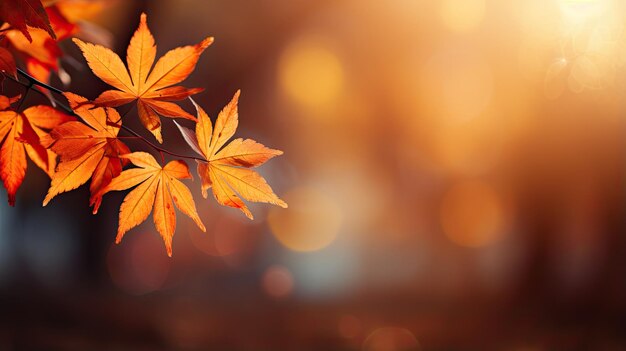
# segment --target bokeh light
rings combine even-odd
[[[559,0],[560,7],[565,15],[566,19],[575,23],[579,23],[592,17],[601,15],[609,9],[610,1],[612,0]]]
[[[477,0],[297,1],[117,0],[120,6],[105,14],[83,14],[109,32],[110,46],[124,61],[128,40],[134,33],[140,13],[145,11],[160,54],[178,46],[196,43],[208,34],[217,38],[182,85],[207,89],[193,98],[213,117],[238,88],[243,90],[236,138],[250,138],[285,153],[258,169],[290,208],[248,202],[255,219],[201,197],[199,178],[185,180],[208,232],[202,233],[188,217],[178,212],[173,257],[169,259],[151,220],[129,232],[119,246],[112,244],[124,191],[108,194],[97,217],[90,214],[88,185],[58,197],[46,209],[40,206],[51,179],[31,163],[15,209],[6,204],[6,191],[0,194],[0,302],[0,349],[51,350],[357,350],[575,350],[626,350],[622,323],[626,314],[624,188],[626,121],[626,0]],[[76,46],[70,41],[60,43],[67,55],[59,62],[72,81],[53,75],[52,85],[93,99],[109,87],[92,74]],[[163,118],[164,147],[181,155],[193,155],[170,118]],[[24,94],[24,87],[5,78],[2,95]],[[131,129],[144,132],[133,108],[123,122]],[[49,103],[41,94],[29,94],[24,106]],[[102,32],[81,32],[83,40],[101,43]],[[135,150],[153,151],[139,140],[124,139]],[[61,0],[56,4],[101,3],[109,0]],[[195,112],[190,101],[179,101],[185,112]],[[192,129],[193,121],[178,121]]]
[[[442,200],[440,214],[442,228],[450,240],[459,245],[469,247],[480,247],[490,244],[500,236],[503,228],[504,216],[503,202],[496,190],[486,183],[475,181],[464,181],[454,185],[447,191]]]
[[[489,104],[493,93],[493,75],[489,66],[480,53],[469,47],[462,47],[451,46],[444,48],[430,58],[421,71],[421,82],[420,89],[422,95],[419,101],[429,111],[429,118],[444,123],[463,123],[481,114]]]
[[[559,21],[554,21],[548,26],[542,25],[532,30],[535,34],[528,37],[528,44],[523,46],[534,45],[535,49],[525,48],[525,56],[533,55],[536,62],[536,67],[543,67],[545,74],[545,93],[548,98],[559,98],[567,90],[576,93],[580,93],[590,90],[601,90],[615,84],[618,77],[618,71],[626,61],[624,40],[626,36],[623,30],[624,26],[619,7],[619,2],[608,0],[558,0],[557,5]],[[549,63],[541,59],[541,53],[538,48],[546,52],[552,51]],[[537,18],[528,18],[528,24],[537,23]],[[534,9],[537,13],[543,9]]]
[[[123,241],[124,245],[118,244],[111,244],[107,259],[108,270],[112,281],[117,287],[126,292],[131,294],[140,295],[146,294],[160,289],[164,284],[167,278],[171,268],[171,259],[163,255],[163,243],[161,238],[153,232],[147,231],[139,231],[125,236]]]
[[[288,192],[283,198],[290,206],[290,211],[282,211],[271,208],[268,218],[270,227],[274,235],[286,248],[296,251],[315,251],[323,249],[332,243],[338,235],[342,220],[341,210],[332,198],[315,188],[297,188]]]
[[[286,267],[274,265],[275,266],[268,267],[263,274],[262,281],[262,285],[265,292],[270,296],[276,298],[284,298],[291,294],[294,287],[294,281],[291,273]]]
[[[410,331],[408,329],[396,327],[383,327],[375,330],[364,340],[362,350],[365,351],[419,351],[420,347],[415,335]]]
[[[465,32],[476,28],[484,19],[486,7],[485,0],[441,0],[441,5],[440,12],[443,23],[449,29],[455,32]]]
[[[307,108],[316,108],[330,104],[338,98],[344,88],[344,71],[340,59],[324,39],[315,36],[298,38],[285,49],[280,59],[278,70],[280,83],[286,94],[296,102]]]
[[[215,222],[206,233],[200,231],[192,230],[188,231],[193,245],[210,256],[220,257],[232,256],[242,252],[252,244],[249,231],[250,224],[230,215],[224,215],[218,217]]]

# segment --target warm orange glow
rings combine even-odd
[[[45,44],[51,40],[48,33],[41,29],[33,28],[29,30],[32,38],[32,42],[29,42],[23,34],[16,30],[7,30],[5,33],[6,37],[9,39],[16,49],[29,54],[34,58],[48,65],[56,66],[57,57],[55,55],[56,53],[48,49],[49,45]],[[5,30],[8,26],[5,23],[1,28]]]
[[[117,106],[99,128],[87,128],[88,141],[111,129],[130,150],[149,152],[162,167],[177,160],[185,161],[193,178],[180,180],[189,190],[198,216],[179,211],[168,184],[177,227],[170,259],[154,223],[173,229],[173,212],[156,212],[154,207],[144,222],[126,233],[120,245],[112,245],[124,200],[139,187],[107,194],[97,216],[88,217],[89,190],[99,182],[83,178],[80,189],[59,197],[46,209],[33,206],[64,168],[54,163],[45,174],[30,164],[14,210],[0,201],[0,295],[11,297],[1,307],[8,334],[0,327],[0,344],[19,350],[79,349],[163,350],[374,351],[471,350],[537,351],[569,350],[583,344],[587,350],[626,350],[624,266],[626,183],[626,0],[463,0],[215,1],[199,0],[117,1],[124,8],[99,21],[115,40],[115,55],[106,55],[98,73],[104,76],[110,59],[120,56],[119,71],[143,87],[157,60],[170,49],[200,42],[208,35],[215,36],[216,44],[201,55],[193,73],[180,82],[183,95],[204,87],[204,92],[172,103],[198,120],[161,118],[163,145],[142,126],[136,106]],[[57,61],[72,79],[69,85],[62,84],[57,73],[51,72],[50,85],[95,99],[108,88],[93,74],[74,42],[58,41],[64,55]],[[32,105],[52,103],[32,88],[21,105],[29,81],[18,73],[21,84],[7,77],[0,86],[0,112],[17,119]],[[145,9],[158,47],[154,62],[147,27],[135,33],[139,9]],[[22,48],[8,32],[5,43],[20,67],[38,72],[20,57]],[[17,128],[0,140],[26,150],[32,146]],[[57,144],[48,159],[63,164],[82,149],[63,151]],[[122,214],[125,222],[147,212],[141,202]],[[108,3],[114,0],[46,0],[56,3]],[[38,137],[44,143],[64,135],[60,129]],[[151,174],[144,167],[129,164],[116,169]],[[134,136],[132,130],[169,152],[162,152]],[[48,34],[33,29],[34,46]],[[77,103],[53,92],[58,104]],[[123,161],[108,149],[100,158]],[[80,105],[95,115],[105,108]],[[82,30],[78,39],[97,43]],[[12,127],[0,119],[0,134]],[[194,217],[205,224],[206,234],[193,221]],[[128,39],[135,37],[128,60]],[[43,65],[36,77],[50,74]],[[49,113],[36,119],[50,123]],[[1,5],[25,0],[0,0]],[[32,51],[40,60],[46,52]],[[0,186],[0,200],[8,193]]]
[[[467,48],[446,48],[431,57],[421,71],[421,101],[429,111],[430,117],[435,119],[442,123],[462,123],[474,118],[483,112],[491,100],[493,92],[493,76],[489,66],[479,53]]]
[[[501,235],[503,220],[503,206],[501,198],[493,188],[486,183],[469,181],[455,184],[445,195],[442,201],[440,213],[441,223],[444,231],[448,238],[459,245],[469,247],[480,247],[490,244]]]
[[[455,32],[465,32],[475,28],[482,22],[485,14],[485,0],[443,0],[441,3],[441,15],[444,25],[449,29]]]
[[[83,20],[91,20],[98,16],[102,12],[105,7],[111,6],[111,3],[119,0],[97,0],[93,1],[85,0],[71,0],[69,1],[58,1],[57,6],[62,14],[71,22],[75,22]]]
[[[280,60],[278,69],[280,85],[291,99],[307,108],[324,106],[338,98],[344,87],[344,74],[342,65],[338,57],[328,45],[320,38],[300,38],[285,49]]]
[[[559,4],[567,20],[574,22],[580,22],[596,16],[602,15],[606,11],[608,10],[610,0],[559,0]]]
[[[624,42],[623,21],[620,10],[613,8],[618,6],[618,2],[607,0],[560,0],[557,2],[559,13],[559,21],[552,21],[549,26],[534,18],[528,18],[529,27],[534,33],[526,46],[531,45],[555,52],[550,63],[538,61],[538,67],[543,67],[545,74],[545,88],[546,96],[550,98],[558,98],[566,89],[577,94],[589,90],[600,90],[615,84],[618,77],[618,69],[624,65]],[[528,48],[524,48],[526,57],[532,51]],[[544,8],[535,8],[533,12],[543,12]],[[540,52],[530,54],[537,58]],[[536,22],[537,26],[533,27]]]
[[[437,163],[442,169],[458,174],[477,174],[492,166],[499,156],[497,150],[497,146],[501,141],[499,137],[493,135],[493,130],[497,128],[498,119],[486,118],[476,119],[468,123],[456,125],[444,125],[432,130],[430,137],[432,141],[432,148],[433,156]]]
[[[337,236],[341,222],[341,212],[335,201],[323,193],[313,188],[298,188],[287,193],[284,199],[290,204],[289,211],[271,209],[268,218],[269,224],[276,238],[286,247],[295,251],[316,251],[324,248],[331,244]]]

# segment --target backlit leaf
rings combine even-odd
[[[139,118],[145,128],[149,130],[160,143],[162,141],[160,116],[185,118],[195,121],[195,117],[181,109],[178,105],[170,102],[182,100],[203,90],[198,88],[190,89],[174,85],[180,83],[192,73],[201,54],[214,41],[210,36],[197,45],[180,47],[169,51],[155,63],[156,55],[156,48],[155,41],[147,25],[147,16],[142,13],[139,26],[133,36],[127,49],[127,70],[119,56],[109,49],[75,39],[74,42],[78,45],[94,74],[108,84],[117,89],[103,92],[95,101],[101,106],[116,107],[137,100]]]
[[[59,155],[59,164],[52,178],[51,186],[43,203],[45,207],[57,194],[75,189],[84,184],[91,178],[90,189],[91,193],[90,202],[96,213],[102,199],[96,195],[114,178],[121,173],[126,161],[119,156],[131,152],[126,145],[117,139],[119,127],[106,122],[118,122],[120,117],[116,110],[112,108],[94,107],[88,100],[75,94],[64,93],[75,113],[82,118],[85,123],[75,121],[62,124],[53,129],[44,141],[46,146]]]
[[[172,240],[176,227],[176,217],[174,206],[191,218],[202,231],[207,231],[199,217],[190,190],[178,179],[186,179],[191,178],[187,165],[183,161],[177,160],[171,161],[163,168],[150,154],[143,152],[136,152],[122,156],[139,168],[128,169],[124,171],[101,190],[99,196],[111,191],[120,191],[135,187],[125,198],[120,208],[119,217],[119,223],[116,242],[120,242],[126,232],[145,221],[152,211],[155,225],[164,242],[168,255],[172,256]]]
[[[0,3],[0,20],[8,23],[14,28],[18,30],[29,40],[32,40],[27,26],[44,29],[52,38],[57,39],[52,28],[47,14],[40,0],[2,0]]]
[[[60,124],[75,119],[49,106],[33,106],[20,113],[8,110],[0,111],[0,141],[1,145],[0,154],[0,176],[7,191],[10,205],[14,205],[16,193],[23,181],[27,170],[26,154],[30,157],[34,163],[48,174],[52,176],[56,163],[56,155],[51,151],[46,150],[42,144],[42,139],[49,137],[46,131]],[[5,99],[0,98],[0,106],[6,106]]]
[[[239,92],[238,90],[231,101],[219,114],[214,127],[205,111],[194,102],[197,110],[197,121],[195,134],[183,127],[179,127],[185,139],[195,150],[196,144],[199,152],[207,161],[198,161],[198,171],[201,181],[202,194],[206,199],[208,189],[212,188],[215,199],[223,205],[240,209],[251,220],[253,216],[241,198],[249,201],[270,203],[286,208],[287,204],[276,195],[263,177],[249,168],[257,167],[275,156],[281,155],[283,151],[271,149],[251,139],[236,139],[224,146],[235,133],[238,125],[238,104]]]

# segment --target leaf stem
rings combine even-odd
[[[21,108],[27,97],[31,89],[33,84],[28,84],[24,93],[21,97],[18,104],[16,108],[16,111],[19,113],[21,110]]]

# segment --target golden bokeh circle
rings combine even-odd
[[[270,296],[276,298],[284,298],[291,294],[294,286],[294,281],[291,273],[286,267],[275,265],[266,269],[262,278],[262,285],[265,292]]]
[[[454,185],[444,196],[441,204],[440,213],[441,224],[444,232],[451,241],[461,246],[474,248],[486,246],[498,239],[503,228],[504,216],[503,202],[499,194],[487,183],[476,181],[463,181]]]
[[[294,251],[305,252],[320,250],[330,245],[337,237],[342,221],[342,216],[340,208],[334,200],[322,192],[313,188],[303,187],[290,190],[283,198],[289,205],[289,211],[272,208],[269,213],[268,218],[269,225],[276,239],[284,246]]]
[[[486,7],[485,0],[444,0],[441,2],[440,13],[443,24],[450,30],[454,32],[467,32],[477,27],[484,19]]]
[[[319,107],[330,104],[340,96],[344,86],[344,71],[340,59],[332,49],[324,40],[314,37],[303,37],[292,42],[283,52],[279,60],[278,73],[279,83],[286,94],[297,103],[309,108]]]
[[[420,346],[414,334],[410,331],[408,329],[396,327],[385,327],[374,330],[363,342],[362,351],[415,351],[420,350]]]

